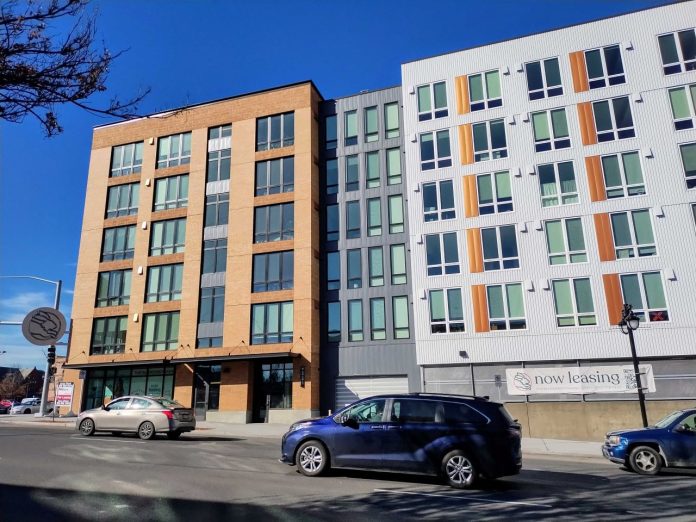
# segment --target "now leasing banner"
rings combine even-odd
[[[637,393],[637,386],[633,366],[620,366],[566,367],[548,368],[526,368],[506,369],[508,395],[555,394],[632,393]],[[651,364],[640,365],[641,383],[645,392],[655,392],[655,383]]]

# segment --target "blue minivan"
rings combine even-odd
[[[317,476],[332,468],[346,468],[421,474],[440,475],[453,487],[470,489],[479,477],[494,478],[520,473],[521,465],[521,427],[511,417],[502,404],[492,402],[483,397],[418,393],[412,394],[375,396],[353,403],[332,416],[295,422],[283,437],[281,462],[297,466],[301,473],[308,476]]]

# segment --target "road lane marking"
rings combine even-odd
[[[491,499],[469,496],[457,496],[409,491],[382,489],[374,489],[375,492],[410,495],[426,496],[431,497],[438,497],[456,500],[469,500],[492,503],[497,503],[537,507],[552,508],[553,506],[548,504],[534,503],[529,502],[513,501]]]

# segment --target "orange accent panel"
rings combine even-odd
[[[476,184],[476,175],[468,175],[463,177],[464,194],[465,212],[465,217],[476,217],[479,215],[478,208],[477,189]]]
[[[616,259],[610,220],[609,214],[605,213],[593,214],[599,251],[600,261],[613,261]]]
[[[461,164],[465,165],[474,163],[473,145],[473,141],[471,124],[465,124],[458,127]]]
[[[585,157],[585,161],[590,191],[591,201],[595,202],[598,201],[603,201],[607,199],[606,194],[601,165],[601,158],[598,156]]]
[[[486,290],[484,285],[472,285],[472,297],[474,316],[474,326],[477,333],[489,332],[490,330],[487,306]]]
[[[457,105],[457,111],[459,115],[470,113],[470,102],[468,90],[468,76],[460,76],[455,78],[455,85]]]
[[[596,131],[591,103],[589,102],[584,102],[577,105],[583,145],[591,145],[597,143]]]
[[[602,275],[608,312],[609,321],[611,325],[617,325],[621,320],[621,316],[623,301],[621,290],[620,282],[618,274],[606,274]]]
[[[586,69],[585,56],[584,51],[578,51],[569,54],[574,87],[575,93],[589,91],[589,86]]]
[[[480,232],[479,228],[466,229],[467,237],[467,245],[469,261],[469,271],[472,273],[478,273],[483,272],[483,256]]]

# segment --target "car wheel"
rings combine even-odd
[[[31,409],[25,409],[23,412],[23,414],[31,414]]]
[[[174,440],[179,439],[182,433],[179,431],[169,431],[171,432],[167,432],[167,438],[170,440]]]
[[[632,469],[639,474],[646,475],[654,475],[658,473],[662,466],[662,462],[661,457],[655,449],[647,446],[638,446],[630,453],[630,464]]]
[[[444,457],[441,471],[447,482],[452,487],[463,489],[471,488],[477,479],[477,471],[476,467],[470,458],[462,450],[455,450],[450,452]]]
[[[320,476],[329,466],[328,460],[329,456],[328,452],[323,444],[316,440],[310,440],[301,445],[297,453],[297,467],[301,474],[308,476]]]
[[[95,425],[93,419],[87,418],[80,422],[79,429],[80,433],[84,436],[92,436],[95,431]]]
[[[140,439],[145,440],[149,440],[153,438],[155,434],[155,428],[152,422],[148,421],[144,421],[139,427],[137,432]]]

